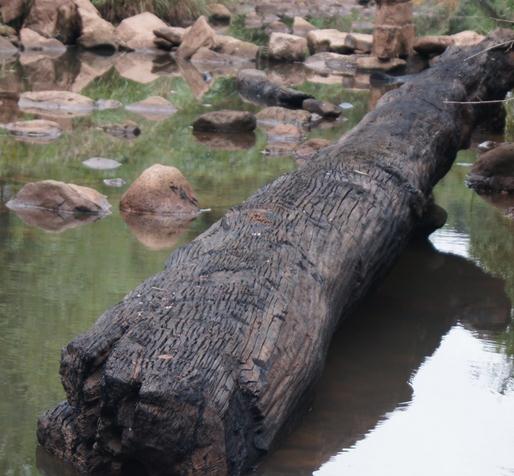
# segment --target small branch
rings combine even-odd
[[[505,42],[496,44],[466,58],[465,57],[465,61],[469,61],[468,60],[487,52],[503,46],[507,46],[512,47],[513,43],[514,45],[514,40],[510,40]]]
[[[514,20],[510,20],[504,19],[499,18],[489,17],[490,19],[500,22],[502,22],[514,24]]]
[[[475,101],[450,101],[446,100],[442,103],[449,104],[487,104],[506,103],[513,100],[514,100],[514,97],[510,97],[512,98],[508,98],[501,100],[495,100]]]

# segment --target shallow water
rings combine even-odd
[[[179,110],[173,116],[154,121],[122,109],[57,120],[65,130],[63,137],[46,145],[20,142],[0,131],[0,376],[3,391],[0,401],[0,474],[49,474],[62,476],[68,472],[36,451],[35,424],[38,414],[65,397],[58,376],[59,351],[69,340],[90,327],[97,317],[146,277],[160,271],[169,252],[202,232],[228,209],[277,176],[297,167],[291,158],[265,156],[266,138],[260,129],[255,136],[224,145],[231,150],[215,149],[212,142],[202,143],[192,135],[190,124],[202,112],[225,108],[258,110],[237,95],[232,71],[199,71],[189,66],[180,67],[165,57],[153,58],[127,54],[109,58],[72,53],[56,59],[35,55],[0,62],[0,123],[32,117],[17,110],[16,103],[21,90],[63,89],[76,91],[95,99],[116,99],[127,105],[157,94],[171,101]],[[310,410],[255,471],[260,474],[367,474],[505,475],[514,473],[514,395],[513,372],[514,331],[509,326],[514,288],[514,226],[499,210],[464,188],[465,167],[457,164],[436,190],[436,200],[450,212],[447,226],[432,236],[433,247],[426,243],[410,247],[386,281],[337,333]],[[177,166],[191,182],[205,212],[187,227],[177,230],[124,221],[116,209],[124,189],[105,187],[103,179],[121,177],[129,183],[154,162]],[[50,178],[91,186],[109,196],[114,213],[105,219],[53,232],[28,224],[2,205],[25,183]],[[272,70],[272,77],[333,102],[354,104],[337,123],[322,123],[308,135],[335,139],[358,122],[375,96],[366,90],[346,89],[308,74],[300,67]],[[132,140],[110,137],[100,126],[130,119],[141,127],[143,134]],[[81,163],[94,156],[118,160],[123,166],[113,171],[90,170]],[[474,154],[466,151],[458,159],[459,164],[473,161]]]

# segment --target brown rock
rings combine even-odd
[[[303,61],[308,53],[307,40],[304,38],[284,33],[272,33],[269,41],[268,50],[268,57],[275,60],[292,62],[297,61]]]
[[[304,63],[306,67],[320,74],[326,75],[353,76],[356,74],[357,66],[357,57],[352,55],[344,55],[336,53],[326,52],[317,53],[309,57]]]
[[[209,25],[205,17],[201,16],[193,25],[189,31],[183,36],[182,42],[177,51],[177,58],[180,60],[185,60],[190,59],[197,50],[202,47],[210,48],[214,46],[215,42],[216,33]]]
[[[10,209],[29,208],[40,208],[53,211],[60,214],[71,213],[84,213],[102,215],[110,212],[111,207],[105,196],[90,188],[51,180],[46,180],[40,182],[30,183],[26,184],[7,205]]]
[[[454,40],[451,36],[445,35],[434,35],[421,37],[416,38],[413,47],[415,51],[421,54],[426,55],[437,55],[443,53],[446,49],[454,44]]]
[[[295,158],[300,165],[302,165],[307,161],[313,157],[318,151],[327,146],[331,144],[331,142],[325,139],[318,138],[314,138],[306,141],[299,145],[295,150]]]
[[[406,65],[406,61],[399,58],[393,58],[389,60],[385,61],[380,61],[377,57],[371,56],[363,56],[357,58],[357,65],[358,69],[362,72],[369,71],[391,71],[399,68]]]
[[[147,169],[138,177],[121,198],[120,209],[125,212],[174,216],[185,219],[192,219],[199,214],[198,202],[191,186],[179,170],[173,167],[156,164]]]
[[[154,72],[155,63],[154,62],[154,56],[141,52],[138,53],[132,52],[133,53],[120,55],[116,58],[115,67],[120,76],[135,82],[142,84],[149,84],[160,77]]]
[[[15,21],[22,17],[25,9],[25,0],[0,0],[0,17],[2,22],[7,24]]]
[[[156,37],[154,33],[155,30],[161,30],[168,27],[165,23],[152,13],[146,12],[125,19],[120,23],[116,29],[116,35],[121,44],[125,47],[131,50],[150,50],[155,48],[154,41]]]
[[[157,29],[153,32],[156,37],[163,39],[170,43],[173,46],[178,46],[182,43],[182,39],[189,29],[190,28],[173,27],[168,26],[162,27]]]
[[[251,61],[255,61],[260,48],[252,43],[240,40],[231,36],[221,35],[215,35],[213,45],[210,47],[215,51],[222,54],[234,56],[246,59]]]
[[[88,213],[57,213],[53,210],[49,210],[41,208],[31,208],[17,208],[13,209],[16,215],[27,225],[39,228],[47,232],[56,233],[60,233],[70,229],[73,229],[83,225],[97,221],[105,215],[100,215]]]
[[[473,46],[478,44],[482,42],[485,38],[485,36],[473,31],[463,31],[450,36],[454,41],[455,46],[462,47],[469,46]]]
[[[291,142],[295,143],[300,142],[303,136],[303,132],[299,127],[292,124],[284,124],[279,124],[267,130],[267,136],[269,142]]]
[[[358,51],[362,53],[370,53],[372,49],[373,43],[373,35],[361,33],[350,33],[346,36],[345,43],[351,50]]]
[[[469,183],[473,188],[486,191],[497,192],[505,191],[514,192],[514,143],[505,143],[481,155],[472,168],[468,179]]]
[[[89,113],[93,111],[95,105],[93,100],[79,94],[66,91],[40,91],[38,92],[26,92],[21,94],[18,104],[20,109],[42,110],[49,111],[65,111],[83,113]]]
[[[33,0],[29,13],[24,23],[24,27],[32,30],[47,38],[56,38],[65,44],[70,44],[74,42],[78,35],[80,30],[80,19],[77,6],[73,0]]]
[[[116,35],[116,31],[113,25],[102,18],[97,10],[89,0],[74,0],[78,8],[78,12],[81,27],[79,36],[77,43],[83,47],[88,49],[99,48],[107,48],[116,49],[118,46],[118,41]]]
[[[0,53],[5,54],[15,54],[18,52],[18,48],[6,38],[0,36]]]
[[[295,125],[301,127],[307,127],[311,120],[311,115],[308,111],[297,109],[297,110],[282,108],[284,107],[268,107],[263,109],[256,114],[257,121],[260,126],[269,127],[273,127],[282,123]]]
[[[297,36],[303,37],[307,37],[308,33],[311,31],[316,30],[316,27],[309,22],[302,18],[303,17],[295,16],[293,22],[293,34]]]
[[[307,35],[308,46],[311,54],[328,51],[338,53],[350,53],[353,51],[346,44],[346,36],[349,34],[333,29],[319,29],[310,31]]]
[[[256,127],[256,118],[252,113],[244,111],[222,110],[202,114],[193,124],[193,131],[210,132],[221,132],[225,133],[240,132],[252,132]]]
[[[340,108],[331,103],[314,99],[306,99],[303,103],[302,108],[307,111],[313,114],[317,114],[322,117],[329,118],[336,118],[340,116],[342,112]]]
[[[50,50],[65,51],[66,47],[63,43],[53,38],[47,38],[28,28],[23,28],[20,32],[20,40],[24,50],[31,51],[45,51]]]
[[[279,20],[276,20],[271,23],[267,26],[265,30],[267,34],[271,35],[273,33],[288,33],[290,32],[289,28],[286,24]]]
[[[239,133],[235,134],[231,133],[204,132],[194,131],[193,135],[197,141],[201,143],[210,149],[215,149],[229,151],[247,150],[254,146],[256,142],[256,137],[254,133]]]
[[[208,5],[209,17],[212,20],[216,22],[221,22],[226,23],[230,22],[232,16],[230,11],[225,5],[217,3]]]

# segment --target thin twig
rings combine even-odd
[[[508,98],[501,100],[494,100],[474,101],[451,101],[447,100],[443,101],[443,103],[448,104],[486,104],[505,103],[514,100],[514,97],[510,97],[512,98]]]
[[[481,54],[495,49],[499,47],[506,46],[511,46],[514,44],[514,40],[510,40],[505,42],[496,44],[466,58],[465,59],[464,61],[466,61],[480,55]]]
[[[489,17],[491,19],[499,22],[512,23],[514,24],[514,20],[510,20],[504,19],[499,18]]]

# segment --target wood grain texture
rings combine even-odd
[[[466,50],[449,49],[435,66],[383,97],[375,111],[369,113],[357,127],[332,146],[324,149],[302,169],[281,177],[252,196],[192,242],[172,254],[162,272],[144,282],[98,320],[89,331],[73,340],[62,352],[61,375],[68,400],[39,418],[38,439],[46,450],[85,471],[102,468],[111,472],[122,463],[138,461],[153,475],[240,475],[270,446],[320,372],[332,334],[340,321],[378,278],[386,272],[401,252],[421,217],[433,186],[445,175],[479,115],[479,107],[445,104],[443,100],[500,99],[514,84],[513,54],[495,50],[464,60],[492,43]]]

